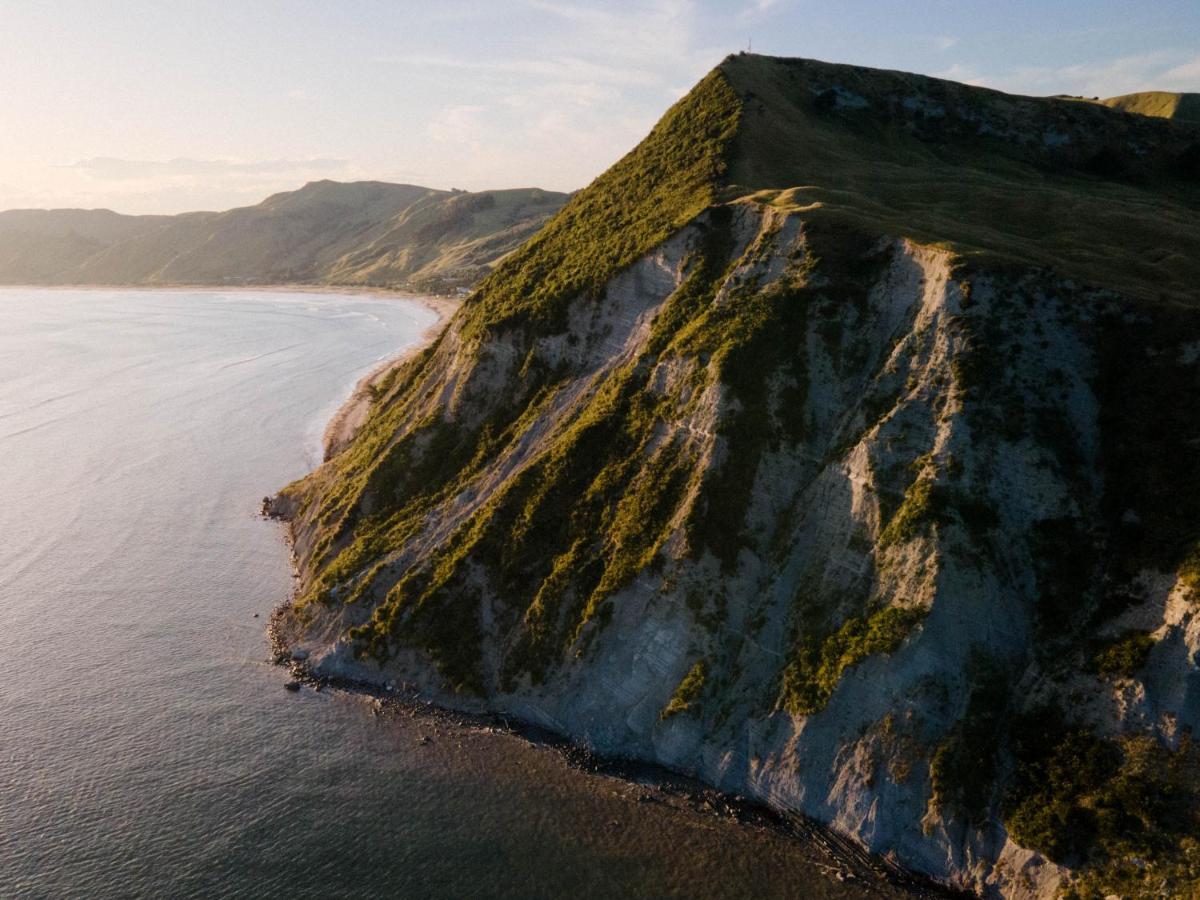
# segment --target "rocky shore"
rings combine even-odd
[[[817,850],[825,862],[814,863],[826,877],[861,886],[864,896],[874,895],[883,884],[900,889],[916,897],[937,898],[968,897],[906,870],[891,858],[870,854],[859,845],[804,816],[783,812],[742,796],[720,791],[684,773],[645,761],[599,753],[531,722],[494,712],[454,709],[437,703],[422,694],[418,686],[408,682],[377,682],[322,674],[309,666],[307,651],[294,648],[288,622],[289,602],[276,607],[266,627],[272,661],[291,676],[284,686],[294,693],[337,691],[368,698],[373,716],[405,718],[427,724],[429,732],[418,741],[425,744],[464,729],[479,733],[506,734],[555,751],[568,766],[598,776],[618,779],[639,786],[636,802],[670,804],[686,808],[694,814],[735,821],[749,828],[766,829]],[[264,508],[264,516],[279,519]],[[291,529],[284,523],[289,542]]]

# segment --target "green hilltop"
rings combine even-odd
[[[818,204],[822,214],[930,241],[950,242],[963,254],[983,254],[1058,268],[1089,282],[1140,295],[1167,295],[1193,303],[1200,259],[1200,128],[1148,120],[1062,99],[1022,97],[920,75],[822,63],[744,55],[729,58],[719,69],[742,100],[743,118],[729,178],[729,196],[759,190],[784,190],[778,201],[797,208]]]
[[[1178,93],[1151,91],[1134,93],[1110,98],[1100,101],[1103,105],[1126,112],[1190,122],[1200,122],[1200,93]]]

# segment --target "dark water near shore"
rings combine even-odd
[[[50,291],[3,289],[0,303],[0,897],[432,897],[853,897],[867,890],[826,877],[819,851],[767,831],[700,814],[679,800],[636,803],[639,786],[571,768],[551,749],[426,718],[372,715],[368,701],[344,693],[284,692],[285,672],[267,662],[266,617],[290,590],[288,559],[277,527],[256,517],[258,500],[315,465],[321,427],[358,376],[418,337],[435,319],[419,304],[351,296],[240,292]],[[872,897],[899,893],[879,886]]]

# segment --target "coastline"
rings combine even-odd
[[[271,282],[273,283],[216,285],[208,283],[193,284],[181,283],[147,284],[143,283],[123,284],[80,283],[76,284],[14,283],[0,283],[0,289],[33,290],[122,291],[142,291],[147,292],[180,291],[214,293],[237,291],[272,293],[305,293],[355,295],[383,299],[403,299],[420,303],[439,315],[439,324],[450,317],[461,304],[462,300],[446,296],[419,293],[405,289],[382,286],[358,285],[328,285],[309,282]]]
[[[395,356],[382,361],[359,380],[325,426],[322,438],[322,462],[326,462],[347,446],[365,422],[373,397],[371,388],[391,372],[428,346],[442,333],[462,301],[450,299],[396,292],[381,299],[414,301],[420,303],[439,317],[422,333],[416,342]]]
[[[316,673],[288,643],[286,618],[292,603],[291,597],[273,610],[268,620],[267,634],[272,662],[290,673],[289,690],[335,691],[371,699],[373,715],[426,719],[442,725],[513,736],[530,744],[554,750],[566,765],[595,776],[611,778],[646,789],[636,798],[639,803],[677,803],[697,815],[732,820],[745,827],[768,830],[793,841],[807,852],[826,861],[809,860],[827,878],[860,886],[868,897],[881,885],[898,888],[917,898],[964,898],[972,896],[900,866],[889,857],[874,853],[811,817],[774,808],[769,804],[719,789],[693,775],[646,759],[600,754],[560,733],[513,715],[481,707],[477,709],[460,708],[423,696],[416,685],[385,683]],[[264,511],[264,517],[278,520],[291,549],[291,523]]]
[[[769,830],[791,840],[815,857],[812,863],[827,878],[861,887],[868,897],[885,885],[919,898],[948,898],[976,896],[902,866],[890,855],[875,853],[816,819],[719,788],[692,773],[641,757],[602,754],[562,733],[515,714],[481,704],[448,702],[446,697],[424,693],[416,683],[381,681],[318,672],[309,664],[306,652],[297,650],[289,622],[301,575],[295,550],[292,514],[276,505],[277,495],[264,498],[260,515],[279,524],[294,573],[291,594],[271,611],[266,628],[270,661],[289,672],[288,690],[335,691],[371,699],[373,715],[427,719],[442,726],[510,735],[534,745],[553,749],[569,766],[599,777],[611,778],[646,789],[636,798],[639,803],[674,803],[688,808],[696,815],[733,820],[746,827]],[[392,290],[390,298],[422,302],[440,316],[413,345],[365,374],[329,421],[324,432],[323,465],[352,439],[371,408],[370,386],[430,344],[444,330],[460,303],[447,298],[425,297]]]

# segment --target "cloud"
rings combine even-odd
[[[1175,66],[1162,74],[1162,89],[1186,92],[1200,92],[1200,55],[1192,59]]]
[[[182,178],[242,175],[252,176],[311,174],[326,175],[343,174],[351,167],[348,160],[331,158],[281,159],[253,161],[207,160],[181,157],[163,161],[134,160],[111,157],[94,157],[76,162],[67,166],[94,178],[108,180],[122,180],[156,178]]]
[[[500,76],[527,76],[534,79],[546,79],[627,85],[652,85],[661,83],[661,77],[651,72],[634,70],[621,66],[606,65],[571,56],[533,60],[463,60],[452,57],[426,54],[406,54],[398,56],[380,58],[381,62],[393,63],[414,68],[433,68]]]
[[[19,190],[12,186],[22,182],[6,179],[8,184],[0,187],[0,209],[15,207],[103,207],[131,213],[171,213],[199,209],[221,209],[257,203],[271,194],[298,188],[307,181],[329,178],[345,181],[365,177],[365,173],[348,160],[325,157],[253,160],[201,159],[182,157],[166,160],[143,160],[97,156],[66,165],[31,163],[19,167],[28,187]]]
[[[768,13],[773,9],[781,5],[781,0],[755,0],[738,12],[737,17],[738,21],[743,24],[754,20],[763,16]]]
[[[528,7],[556,18],[575,28],[571,44],[583,44],[602,49],[604,59],[635,65],[644,72],[654,72],[660,79],[677,64],[693,57],[693,40],[696,5],[692,0],[657,0],[647,3],[601,7],[597,4],[576,4],[550,0],[524,0]]]
[[[939,50],[944,52],[956,46],[960,41],[959,37],[950,35],[942,35],[933,38],[934,46]]]
[[[485,111],[485,107],[477,105],[456,105],[444,109],[435,114],[426,125],[426,132],[430,138],[439,143],[459,142],[468,141],[474,142],[480,130],[481,116]]]
[[[975,68],[957,63],[942,70],[931,73],[932,77],[940,78],[959,82],[970,85],[985,86],[986,81]]]
[[[1150,90],[1189,91],[1200,90],[1200,55],[1174,50],[1163,50],[1144,54],[1123,56],[1091,63],[1046,67],[1020,67],[1004,72],[981,73],[972,68],[955,65],[938,76],[1017,93],[1040,95],[1063,94],[1105,97]]]

